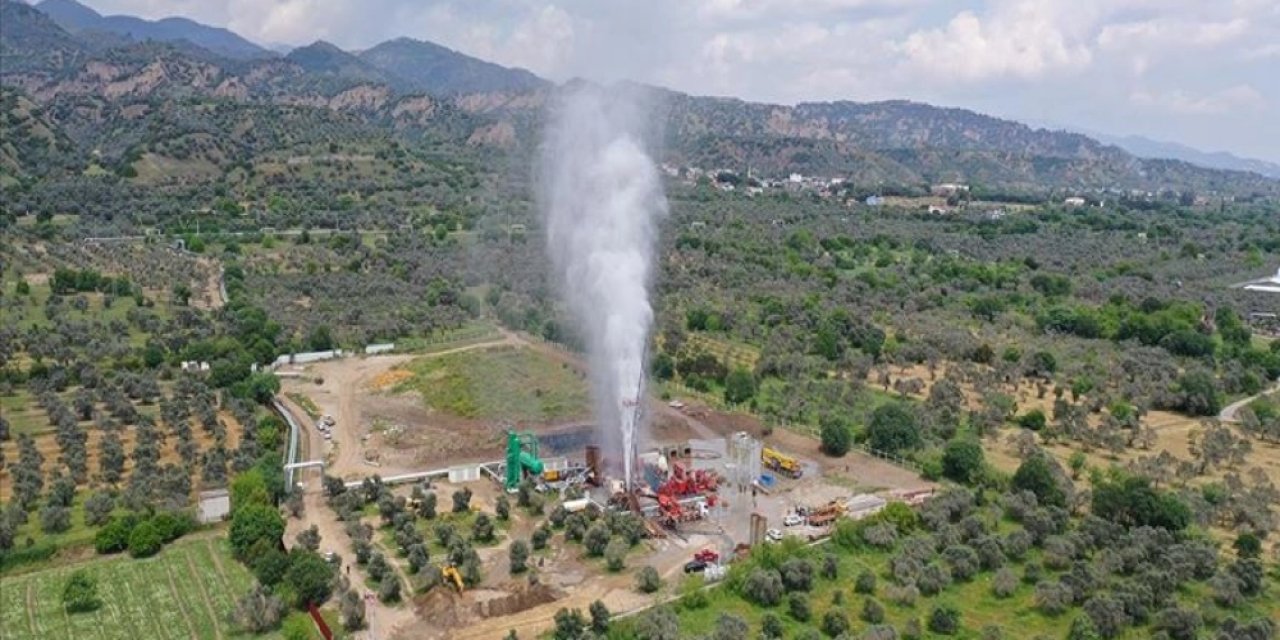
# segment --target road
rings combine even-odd
[[[1269,389],[1258,394],[1232,403],[1222,409],[1218,417],[1220,422],[1229,423],[1234,423],[1239,421],[1237,415],[1240,410],[1260,397],[1280,392],[1280,383],[1278,383]]]

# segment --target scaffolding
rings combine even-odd
[[[742,491],[748,490],[760,477],[761,469],[761,463],[762,443],[745,432],[736,432],[729,438],[729,460],[726,466],[730,482]]]

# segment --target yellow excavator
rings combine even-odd
[[[776,472],[794,479],[800,478],[803,473],[803,469],[799,461],[776,450],[768,447],[763,447],[761,455],[761,459],[765,467]]]
[[[464,590],[464,584],[463,579],[458,569],[452,565],[446,565],[442,570],[442,576],[444,580],[452,581],[457,590],[461,594]]]

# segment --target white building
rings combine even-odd
[[[1063,204],[1069,207],[1082,207],[1086,204],[1084,198],[1080,197],[1067,197],[1063,202]]]

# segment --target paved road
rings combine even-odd
[[[1219,421],[1227,423],[1234,423],[1239,421],[1237,415],[1240,410],[1260,397],[1280,392],[1280,382],[1276,385],[1261,393],[1232,403],[1224,408],[1219,415]]]

